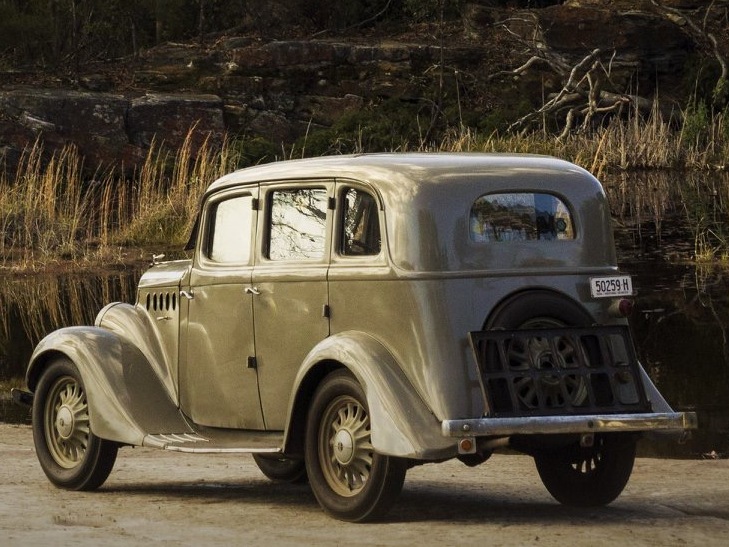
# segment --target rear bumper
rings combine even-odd
[[[660,413],[584,415],[492,418],[446,420],[442,422],[443,435],[449,437],[506,437],[514,435],[547,434],[580,434],[599,433],[644,432],[685,433],[698,427],[697,415],[693,412],[666,412]]]

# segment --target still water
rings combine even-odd
[[[673,264],[667,261],[650,257],[627,257],[621,266],[632,275],[638,292],[632,324],[637,349],[644,365],[664,396],[676,410],[694,410],[699,413],[700,429],[687,444],[643,442],[643,454],[680,457],[703,457],[713,451],[721,456],[729,453],[729,269],[698,267],[690,263]],[[21,378],[33,346],[44,334],[65,325],[91,324],[97,311],[110,301],[133,301],[140,272],[132,271],[101,275],[9,277],[0,279],[0,381]],[[28,412],[10,404],[4,393],[1,398],[0,421],[29,422]]]

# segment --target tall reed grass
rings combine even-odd
[[[96,173],[92,180],[84,180],[84,165],[77,149],[70,145],[48,159],[39,142],[25,150],[14,180],[0,174],[0,268],[41,268],[58,259],[88,260],[91,266],[123,259],[123,249],[156,246],[160,249],[183,243],[193,223],[199,200],[210,182],[252,158],[242,158],[238,144],[227,140],[218,148],[206,141],[198,148],[193,148],[194,127],[179,150],[171,151],[157,142],[151,147],[141,168],[131,176],[114,169]],[[729,229],[729,192],[723,187],[708,192],[688,177],[684,188],[672,188],[670,183],[656,182],[641,183],[639,178],[614,175],[622,173],[674,170],[693,172],[722,171],[729,170],[729,121],[725,112],[710,116],[698,107],[667,118],[655,109],[648,117],[632,113],[627,119],[616,118],[589,134],[579,132],[559,140],[544,132],[519,135],[480,134],[463,126],[447,131],[438,143],[401,144],[397,150],[510,152],[546,154],[562,157],[584,167],[609,183],[605,184],[615,213],[622,217],[632,215],[640,221],[645,217],[659,227],[666,214],[681,205],[676,199],[691,203],[683,209],[694,224],[696,241],[703,254],[729,253]],[[304,156],[305,146],[298,150],[282,150],[282,158]],[[717,191],[723,198],[717,221]],[[711,223],[701,214],[711,209]]]
[[[561,139],[539,131],[521,135],[479,134],[467,128],[458,128],[447,133],[443,141],[434,145],[420,145],[425,150],[507,152],[547,154],[567,159],[586,168],[599,177],[606,171],[653,170],[729,170],[729,111],[723,111],[711,117],[700,109],[692,108],[672,116],[664,116],[655,105],[648,117],[633,111],[626,119],[615,117],[605,125],[590,132],[577,132]]]
[[[69,145],[48,159],[38,141],[23,153],[14,181],[4,174],[0,180],[0,267],[22,269],[44,268],[51,262],[63,259],[90,260],[100,265],[109,261],[122,260],[120,248],[160,244],[175,245],[182,243],[194,220],[200,198],[210,181],[235,168],[234,149],[226,143],[221,148],[215,148],[206,141],[193,153],[191,130],[179,150],[173,152],[156,143],[151,147],[141,168],[130,177],[114,170],[96,174],[91,180],[83,180],[83,163],[76,147]]]

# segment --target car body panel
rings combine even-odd
[[[257,429],[264,429],[258,389],[257,371],[248,365],[248,359],[256,355],[253,340],[253,301],[251,295],[244,292],[244,287],[250,285],[251,269],[230,271],[225,277],[217,274],[209,276],[194,269],[191,278],[194,298],[188,302],[188,318],[185,338],[186,356],[180,365],[180,401],[182,411],[198,424],[213,427]]]
[[[290,399],[289,416],[294,413],[296,406],[296,397],[306,377],[314,368],[322,363],[340,363],[350,370],[364,388],[370,414],[372,438],[372,444],[378,452],[389,455],[419,459],[438,459],[452,457],[456,454],[454,443],[442,436],[440,422],[416,392],[401,370],[396,360],[385,347],[370,335],[362,332],[349,331],[332,335],[323,341],[307,356],[299,370]]]

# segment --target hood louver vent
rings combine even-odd
[[[158,293],[148,293],[146,297],[146,309],[149,311],[176,311],[177,307],[177,293],[163,292]]]

